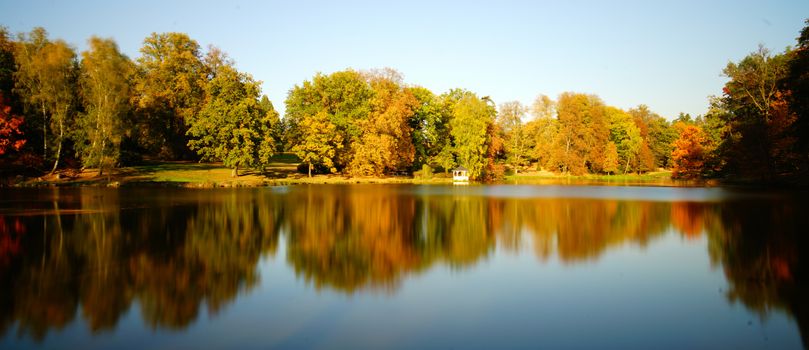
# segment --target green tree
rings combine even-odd
[[[340,147],[333,149],[330,168],[341,170],[348,166],[351,160],[353,151],[351,146],[361,138],[363,131],[361,127],[369,117],[371,110],[370,103],[374,93],[363,74],[352,70],[346,70],[333,73],[329,75],[318,74],[310,81],[304,81],[302,85],[297,85],[290,91],[286,100],[285,123],[287,123],[287,144],[290,148],[306,143],[307,134],[304,125],[305,119],[312,118],[321,114],[325,115],[334,127],[341,143]],[[313,124],[321,124],[320,120]]]
[[[169,33],[153,33],[145,39],[140,51],[142,56],[138,58],[138,73],[135,84],[135,98],[139,125],[137,129],[140,133],[137,138],[148,151],[163,159],[175,159],[191,156],[187,144],[187,127],[203,105],[207,81],[218,66],[206,67],[199,44],[184,33],[169,32]]]
[[[643,143],[639,129],[630,115],[619,109],[612,107],[607,107],[606,112],[609,120],[610,140],[617,149],[619,162],[623,169],[623,173],[627,173],[630,169],[630,165],[636,163]]]
[[[130,89],[134,66],[130,60],[120,52],[116,43],[111,39],[92,37],[88,40],[89,50],[82,53],[80,80],[81,93],[85,111],[78,119],[78,127],[74,136],[76,150],[85,167],[98,167],[99,176],[103,173],[104,167],[114,166],[118,163],[120,141],[128,128],[124,125],[124,117],[129,111]]]
[[[52,174],[58,167],[68,127],[72,122],[76,102],[77,66],[75,50],[62,40],[50,41],[44,28],[37,27],[28,34],[20,34],[19,41],[15,55],[17,70],[14,76],[16,92],[22,99],[31,115],[40,117],[38,122],[42,129],[43,160],[53,159]]]
[[[451,149],[451,139],[449,131],[449,122],[451,115],[440,98],[427,89],[422,87],[405,88],[410,91],[418,102],[414,109],[414,114],[410,121],[410,126],[413,131],[413,142],[416,152],[414,163],[415,168],[422,164],[428,164],[442,166],[445,170],[454,167]]]
[[[271,140],[266,138],[268,135],[275,144],[270,147],[262,147],[262,149],[271,150],[275,153],[282,152],[284,151],[284,145],[283,141],[285,130],[284,124],[280,117],[279,113],[275,110],[274,106],[267,96],[263,95],[259,103],[262,113],[267,118],[267,122],[262,124],[263,129],[262,133],[267,141]],[[272,155],[268,155],[270,156],[264,155],[260,158],[267,158],[267,160],[262,162],[266,163]]]
[[[207,84],[205,103],[197,117],[192,119],[187,134],[192,137],[188,142],[189,148],[196,151],[204,160],[221,160],[225,166],[232,168],[234,177],[238,176],[238,168],[254,166],[267,162],[273,153],[275,142],[269,133],[274,111],[267,111],[259,105],[260,88],[259,83],[253,80],[251,76],[237,71],[231,66],[222,66],[216,76]]]
[[[469,169],[469,177],[475,179],[480,179],[487,164],[487,153],[491,139],[490,128],[494,121],[492,108],[487,102],[470,92],[466,92],[453,106],[453,118],[450,122],[451,132],[454,141],[456,154],[458,163]]]

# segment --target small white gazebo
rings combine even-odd
[[[453,182],[469,182],[468,169],[462,166],[460,166],[452,170],[453,176]]]

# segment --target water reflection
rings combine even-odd
[[[784,198],[665,202],[657,196],[635,199],[610,199],[603,196],[505,196],[472,194],[439,187],[434,190],[401,186],[317,186],[291,188],[287,191],[256,190],[77,189],[67,190],[13,191],[0,204],[0,333],[6,335],[14,329],[19,336],[41,339],[52,329],[61,329],[80,316],[94,333],[113,329],[130,308],[137,305],[144,322],[154,328],[183,329],[199,317],[201,310],[214,314],[258,283],[258,260],[264,255],[274,255],[282,243],[288,265],[312,287],[352,294],[362,290],[379,290],[394,294],[406,276],[419,274],[438,264],[464,270],[492,257],[497,248],[517,254],[531,250],[539,261],[559,261],[566,264],[597,261],[609,248],[629,244],[644,247],[672,230],[687,240],[698,240],[706,234],[711,262],[724,270],[730,287],[725,293],[730,303],[739,303],[765,317],[771,310],[782,310],[795,318],[806,343],[807,330],[806,271],[807,238],[803,232],[809,225],[807,202]]]

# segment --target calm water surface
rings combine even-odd
[[[0,189],[0,347],[12,349],[41,348],[167,348],[672,348],[802,348],[809,338],[809,293],[806,289],[809,228],[809,202],[803,195],[748,193],[716,188],[521,186],[318,185],[252,189],[197,190],[156,188],[136,189]]]

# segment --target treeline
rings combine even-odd
[[[233,61],[224,52],[212,46],[204,51],[198,43],[182,33],[154,33],[145,39],[138,58],[134,61],[122,54],[114,40],[95,37],[88,39],[88,49],[78,55],[75,49],[62,40],[51,40],[44,28],[35,28],[29,33],[19,33],[14,40],[4,28],[0,28],[0,150],[4,163],[51,172],[64,165],[63,160],[77,160],[82,167],[98,168],[100,173],[109,168],[146,159],[157,160],[197,159],[219,161],[232,168],[256,166],[266,162],[276,151],[280,118],[266,96],[262,96],[258,83],[249,75],[238,71]]]
[[[405,86],[397,72],[390,70],[363,72],[347,70],[327,75],[318,75],[291,90],[286,101],[286,144],[314,169],[320,165],[323,172],[343,171],[355,176],[371,176],[415,170],[425,167],[447,170],[457,166],[466,166],[472,178],[489,179],[500,177],[506,168],[517,170],[535,165],[552,171],[582,174],[587,172],[606,173],[644,172],[668,165],[672,142],[676,136],[669,122],[644,106],[626,111],[608,106],[595,95],[564,93],[555,101],[541,94],[530,109],[516,101],[504,103],[497,107],[491,99],[457,88],[437,96],[426,88]],[[531,121],[523,123],[524,115],[533,114]]]
[[[221,161],[237,173],[238,167],[262,167],[277,152],[293,152],[302,160],[301,172],[373,176],[407,173],[425,174],[465,166],[475,180],[499,179],[505,172],[533,169],[576,175],[588,174],[642,173],[670,167],[677,178],[724,177],[768,182],[807,179],[809,144],[807,133],[807,75],[809,35],[805,27],[796,47],[774,56],[762,48],[737,63],[730,63],[724,72],[729,79],[721,97],[712,97],[709,113],[695,118],[681,113],[672,123],[643,105],[627,110],[608,106],[596,95],[564,92],[554,100],[541,94],[530,107],[511,101],[497,105],[488,97],[458,88],[437,95],[426,88],[404,84],[399,73],[390,69],[366,71],[347,70],[316,76],[291,89],[285,102],[286,112],[282,120],[251,75],[238,71],[228,55],[213,46],[204,51],[196,41],[181,33],[153,34],[145,39],[139,58],[132,60],[121,53],[112,39],[90,38],[88,50],[78,55],[65,41],[49,39],[42,27],[12,38],[4,28],[0,33],[0,161],[53,172],[65,157],[78,161],[67,165],[104,169],[145,159]]]
[[[724,177],[730,179],[764,183],[789,183],[806,185],[809,180],[809,19],[797,39],[797,48],[786,48],[782,53],[772,54],[762,46],[738,62],[730,62],[722,72],[729,80],[723,88],[721,97],[712,97],[709,112],[703,117],[678,125],[679,137],[675,142],[675,150],[672,156],[674,176],[685,177]]]

